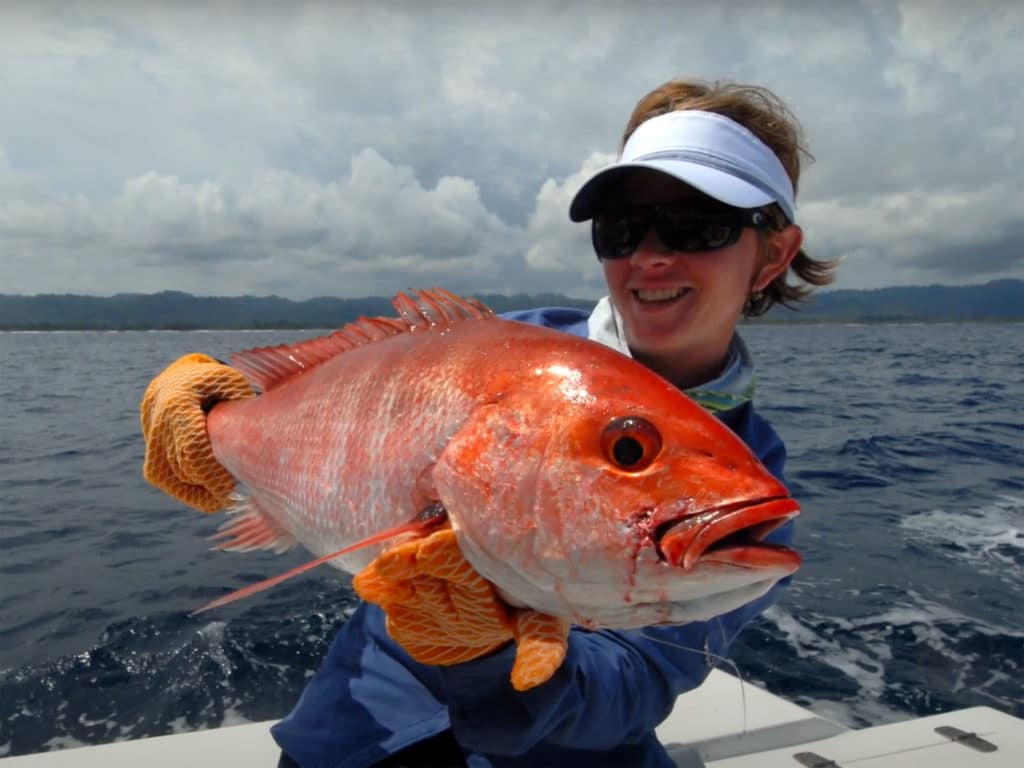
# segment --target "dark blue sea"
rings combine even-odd
[[[797,542],[806,559],[784,601],[746,631],[732,653],[743,677],[833,719],[858,727],[981,704],[1024,717],[1024,325],[755,326],[744,330],[760,368],[758,402],[789,446],[788,480],[803,507]],[[144,483],[137,404],[150,377],[183,352],[203,351],[223,358],[237,350],[316,334],[277,332],[0,333],[0,756],[278,718],[290,708],[355,602],[345,575],[326,567],[230,607],[190,619],[189,612],[226,591],[284,571],[308,558],[301,550],[286,555],[213,553],[206,540],[220,520],[185,509]]]

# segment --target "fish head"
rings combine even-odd
[[[598,361],[572,365],[561,361],[533,370],[528,387],[502,387],[502,396],[483,403],[446,450],[434,476],[468,561],[498,587],[510,603],[557,615],[588,627],[624,628],[705,620],[754,600],[798,568],[802,559],[794,550],[764,539],[800,512],[784,487],[731,430],[684,394],[640,364],[608,350]]]

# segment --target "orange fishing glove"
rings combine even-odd
[[[141,427],[146,446],[143,474],[148,482],[189,506],[204,512],[214,512],[224,506],[235,485],[234,479],[214,458],[206,428],[206,411],[216,401],[249,398],[255,393],[240,372],[205,355],[189,354],[175,361],[149,384],[141,404]]]
[[[387,632],[415,659],[424,664],[450,665],[468,661],[490,653],[512,640],[518,644],[511,676],[512,685],[518,690],[527,690],[548,680],[561,664],[566,653],[569,625],[563,620],[533,611],[510,608],[497,594],[492,584],[479,575],[465,559],[457,543],[455,532],[449,528],[423,538],[401,544],[385,552],[354,578],[353,584],[360,597],[381,607],[387,615]]]

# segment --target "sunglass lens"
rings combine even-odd
[[[742,230],[742,224],[732,215],[712,215],[683,211],[679,212],[663,209],[655,219],[656,231],[665,246],[675,251],[690,252],[713,251],[734,244],[738,239]]]
[[[649,227],[648,218],[632,214],[604,214],[592,220],[592,241],[597,257],[604,259],[612,259],[623,258],[631,255],[645,235]]]

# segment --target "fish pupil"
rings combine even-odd
[[[615,461],[622,467],[631,467],[642,459],[644,454],[644,449],[640,442],[633,437],[624,436],[614,443],[612,451]]]
[[[604,456],[619,469],[635,474],[645,469],[659,454],[662,444],[661,436],[653,424],[641,417],[625,417],[612,420],[603,430],[601,444]]]

